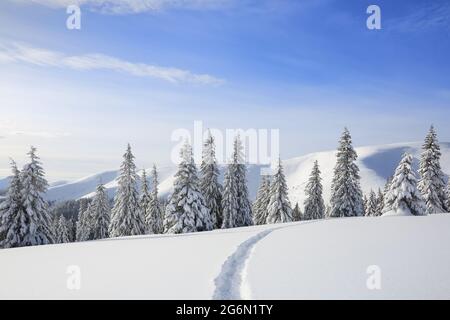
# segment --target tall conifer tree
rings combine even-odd
[[[337,162],[334,171],[334,177],[332,183],[331,208],[330,217],[341,217],[362,216],[364,213],[363,197],[360,185],[360,180],[359,169],[355,162],[357,159],[357,155],[352,145],[352,141],[350,133],[346,128],[341,137],[337,154]]]

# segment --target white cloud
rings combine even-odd
[[[223,80],[207,74],[196,74],[189,71],[170,67],[163,67],[141,63],[135,63],[119,59],[114,57],[96,53],[83,55],[71,56],[61,53],[45,49],[37,48],[21,43],[0,43],[0,63],[25,63],[45,67],[51,67],[66,68],[74,70],[109,70],[113,71],[141,77],[149,77],[163,80],[174,83],[187,83],[207,85],[215,85],[223,83]]]
[[[31,0],[32,3],[43,5],[53,8],[64,8],[70,5],[77,5],[88,8],[89,10],[112,14],[126,14],[156,11],[167,9],[177,9],[181,8],[186,9],[212,9],[220,7],[230,2],[232,0]],[[18,3],[30,3],[30,0],[9,0]]]
[[[20,131],[13,131],[8,133],[7,135],[16,136],[27,136],[45,138],[52,138],[65,137],[70,136],[70,133],[62,132],[58,132],[38,131],[24,131],[18,130]]]
[[[431,29],[441,29],[447,31],[450,27],[450,3],[444,1],[442,2],[427,2],[419,6],[413,6],[409,13],[403,16],[396,18],[387,21],[386,26],[390,29],[405,32],[413,32]]]
[[[71,134],[67,132],[40,131],[26,130],[21,130],[17,129],[19,124],[15,121],[0,121],[0,134],[1,132],[0,138],[5,138],[9,136],[25,136],[32,137],[49,138],[69,137]]]

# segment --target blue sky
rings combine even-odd
[[[67,30],[66,25],[66,6],[77,0],[6,0],[0,4],[0,176],[8,175],[8,156],[22,162],[30,144],[37,146],[51,180],[77,178],[89,174],[118,167],[127,141],[132,143],[139,167],[148,167],[154,162],[163,165],[170,164],[171,133],[178,128],[192,129],[195,120],[202,120],[206,128],[263,128],[280,130],[282,159],[312,152],[334,149],[343,126],[350,127],[356,146],[422,140],[430,124],[436,125],[442,141],[450,141],[450,85],[448,53],[450,49],[450,3],[444,1],[408,0],[404,1],[322,0],[141,0],[80,0],[82,13],[81,30]],[[372,3],[381,7],[382,30],[367,30],[367,8]]]

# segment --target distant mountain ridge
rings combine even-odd
[[[361,185],[364,192],[368,192],[373,189],[383,188],[388,177],[393,174],[395,169],[399,162],[403,153],[408,152],[412,153],[415,159],[416,170],[420,158],[422,142],[413,142],[361,147],[356,148],[361,177]],[[298,202],[302,206],[305,198],[304,190],[314,162],[318,160],[322,174],[325,202],[329,201],[331,194],[331,183],[336,159],[335,158],[336,150],[313,153],[296,158],[288,159],[283,161],[289,190],[289,194],[292,205]],[[62,201],[92,196],[99,182],[105,184],[109,196],[113,197],[117,188],[117,179],[119,171],[107,171],[69,182],[60,181],[55,185],[50,186],[46,198],[51,201]],[[161,196],[166,196],[171,193],[176,166],[158,168],[160,181],[159,190]],[[268,166],[256,165],[249,165],[247,177],[250,196],[253,200],[256,195],[260,180],[260,170]],[[444,173],[450,175],[450,143],[441,143],[442,154],[441,163]],[[0,179],[0,190],[7,188],[9,178]],[[222,165],[220,179],[223,179],[224,168]]]

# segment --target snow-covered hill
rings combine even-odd
[[[8,188],[10,181],[11,178],[10,177],[7,177],[0,179],[0,192],[4,191]]]
[[[0,250],[0,299],[36,298],[45,299],[290,299],[450,299],[450,213],[421,217],[346,218],[243,228],[179,235],[159,235],[109,239],[100,241]],[[370,278],[380,284],[379,289],[366,285]],[[77,283],[74,277],[80,280],[80,288],[68,287],[66,283]]]
[[[417,171],[421,152],[422,143],[401,143],[377,146],[360,147],[355,149],[358,154],[358,165],[360,169],[361,181],[362,190],[366,193],[372,189],[376,190],[379,188],[383,189],[387,179],[393,174],[402,157],[405,152],[413,154],[415,170]],[[327,203],[331,196],[331,186],[333,175],[333,171],[335,164],[335,151],[330,151],[311,154],[297,158],[284,161],[286,175],[291,202],[302,204],[304,200],[304,190],[312,167],[315,160],[319,161],[320,167],[322,174],[324,190],[324,198]],[[441,162],[442,168],[445,174],[450,175],[450,143],[441,143],[442,155]]]
[[[358,162],[361,172],[363,192],[367,192],[371,189],[383,188],[386,180],[394,171],[405,151],[411,152],[416,160],[416,167],[421,151],[421,143],[400,143],[387,145],[355,148],[359,156]],[[330,197],[331,183],[335,161],[335,150],[331,151],[315,153],[284,161],[285,171],[289,189],[289,193],[292,204],[298,203],[302,204],[304,200],[304,189],[315,159],[319,161],[322,173],[324,188],[324,197],[327,203]],[[116,192],[118,171],[108,171],[71,182],[61,182],[50,187],[47,196],[47,200],[58,201],[76,199],[92,195],[98,183],[105,183],[109,194],[111,198]],[[162,197],[167,195],[172,191],[173,177],[176,171],[176,167],[159,167],[160,183],[159,187]],[[262,166],[252,165],[248,167],[248,179],[250,195],[254,200],[259,184]],[[450,143],[441,143],[443,156],[441,162],[444,172],[450,175]],[[224,168],[221,168],[221,174],[223,179]]]

